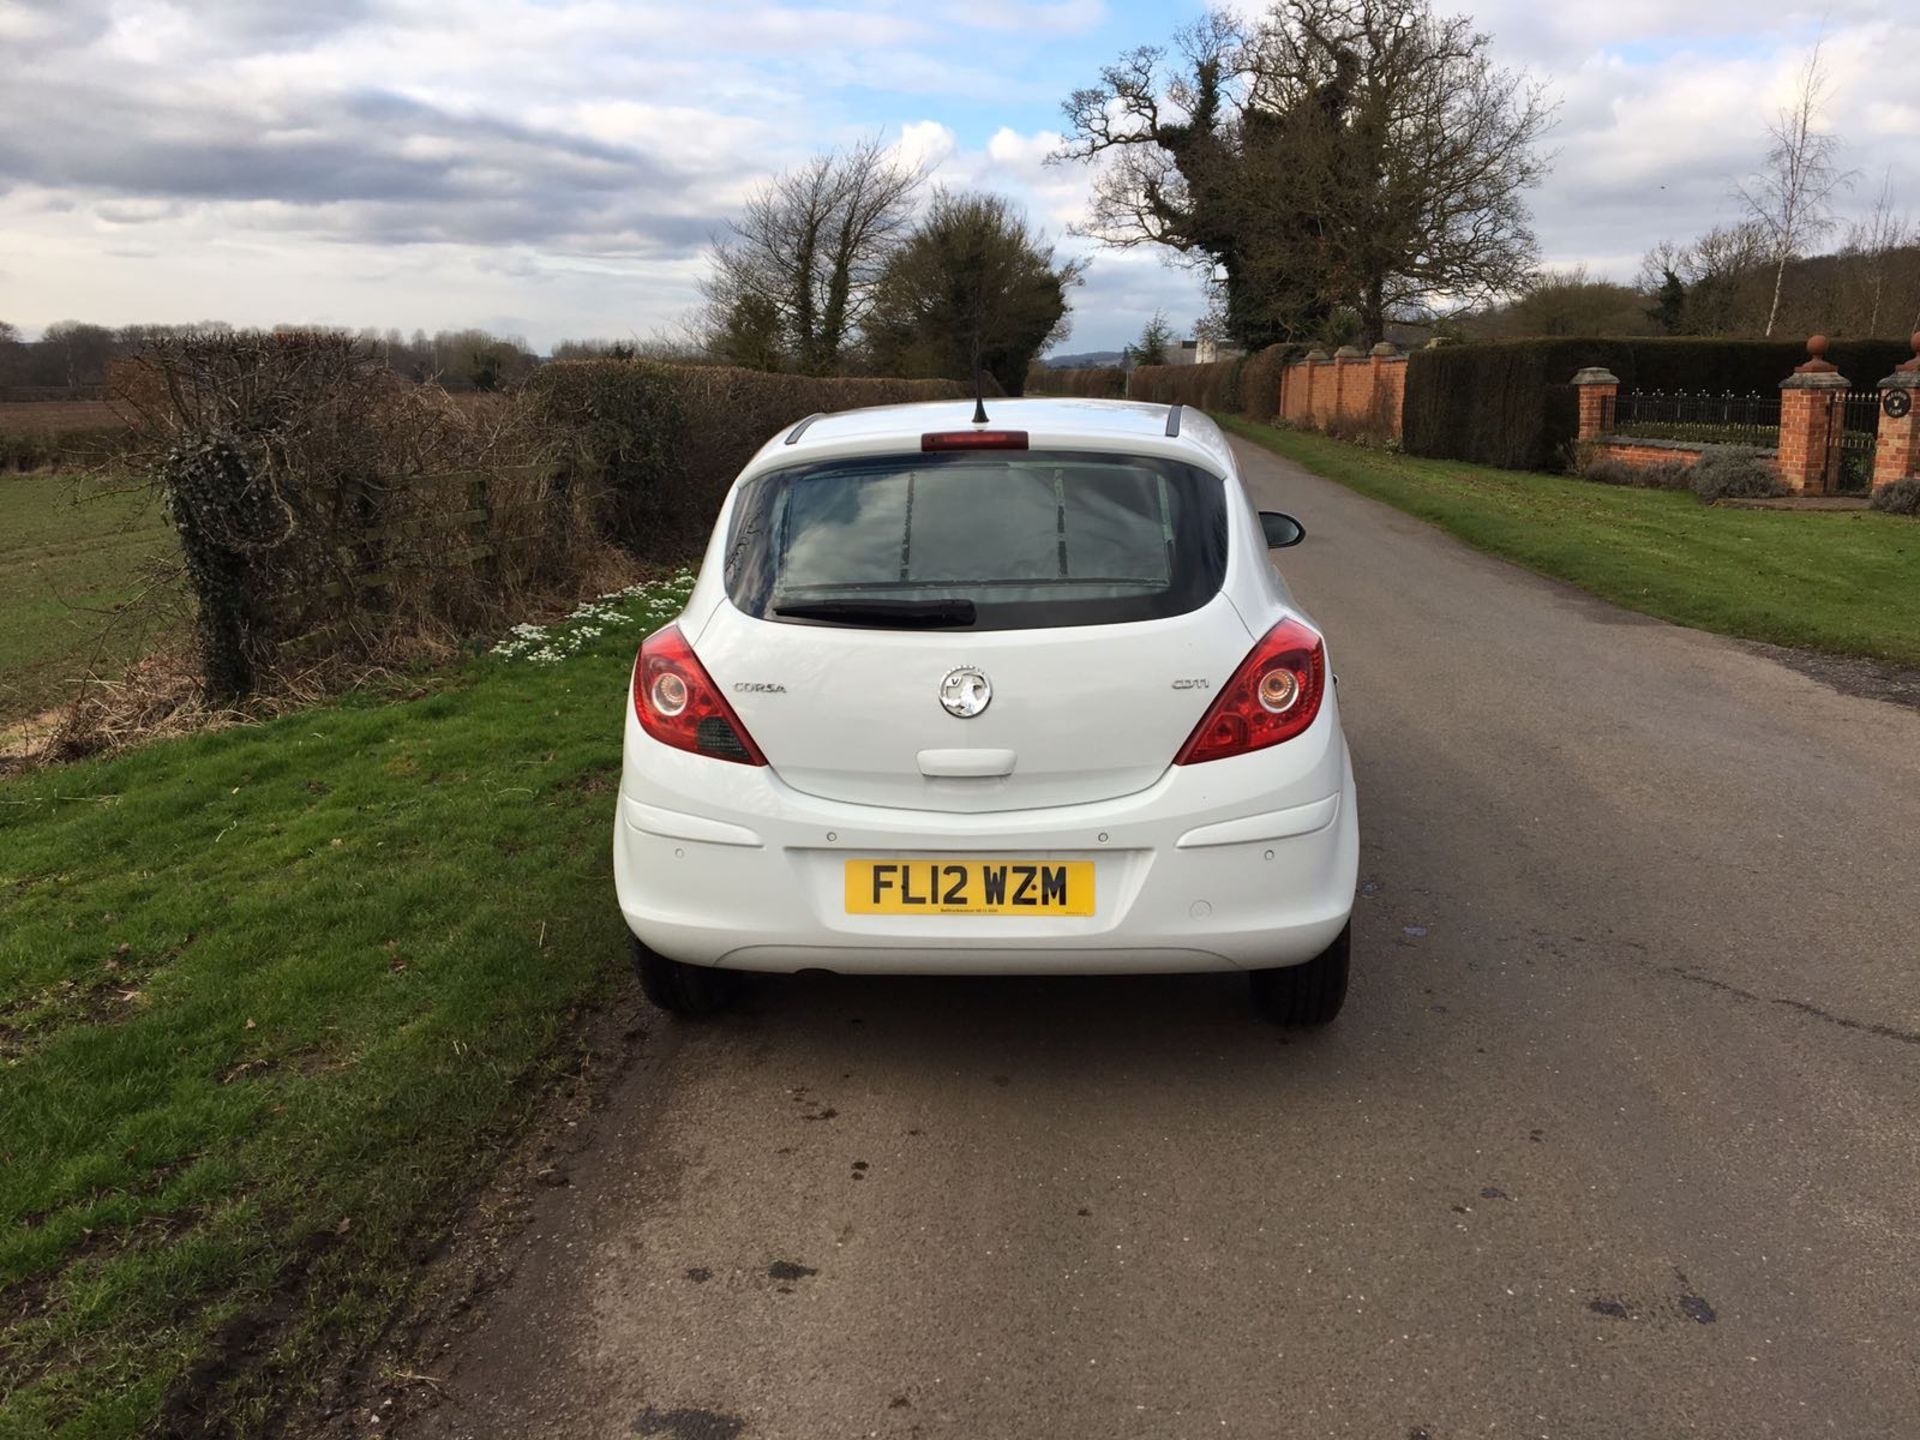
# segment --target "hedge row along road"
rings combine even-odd
[[[1920,713],[1835,692],[1732,641],[1639,616],[1467,548],[1436,529],[1240,442],[1255,497],[1304,519],[1310,539],[1285,557],[1297,593],[1329,630],[1365,817],[1355,995],[1331,1032],[1294,1040],[1250,1022],[1232,976],[1121,980],[776,980],[753,985],[745,1012],[652,1036],[569,1162],[568,1186],[542,1190],[503,1259],[509,1278],[461,1322],[381,1360],[388,1373],[427,1374],[378,1428],[417,1438],[524,1434],[730,1436],[1622,1435],[1907,1434],[1920,1407],[1920,1176],[1920,1016],[1910,967],[1920,908],[1910,869],[1920,806]],[[583,917],[569,945],[606,934]]]

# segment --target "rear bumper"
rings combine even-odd
[[[1297,752],[1290,746],[1189,769],[1175,768],[1141,794],[1096,804],[995,814],[912,812],[828,801],[792,790],[769,771],[688,756],[631,736],[614,834],[614,866],[620,907],[631,931],[655,951],[682,962],[745,970],[889,973],[1148,973],[1284,966],[1313,959],[1336,937],[1351,913],[1358,863],[1358,821],[1351,767],[1336,723]],[[846,859],[945,854],[1095,862],[1096,912],[1087,917],[847,915],[842,875]],[[689,778],[701,788],[697,801],[683,785]]]

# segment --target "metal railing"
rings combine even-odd
[[[1837,439],[1840,455],[1838,487],[1842,492],[1860,492],[1870,488],[1880,419],[1881,397],[1877,391],[1846,392],[1837,408],[1842,426]]]
[[[1617,394],[1602,416],[1604,431],[1638,437],[1777,448],[1781,410],[1779,396],[1653,390]]]

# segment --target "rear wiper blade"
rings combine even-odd
[[[969,599],[948,598],[940,599],[828,599],[813,601],[794,601],[774,606],[773,613],[784,618],[821,620],[853,625],[869,625],[905,628],[930,628],[971,625],[976,619],[976,604]]]

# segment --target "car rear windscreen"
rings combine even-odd
[[[755,617],[804,623],[884,624],[888,611],[929,613],[941,628],[988,630],[1116,623],[1166,617],[1196,609],[1219,591],[1227,557],[1223,480],[1196,467],[1158,458],[1075,452],[983,451],[832,461],[770,473],[747,484],[734,511],[725,577],[734,605]]]

